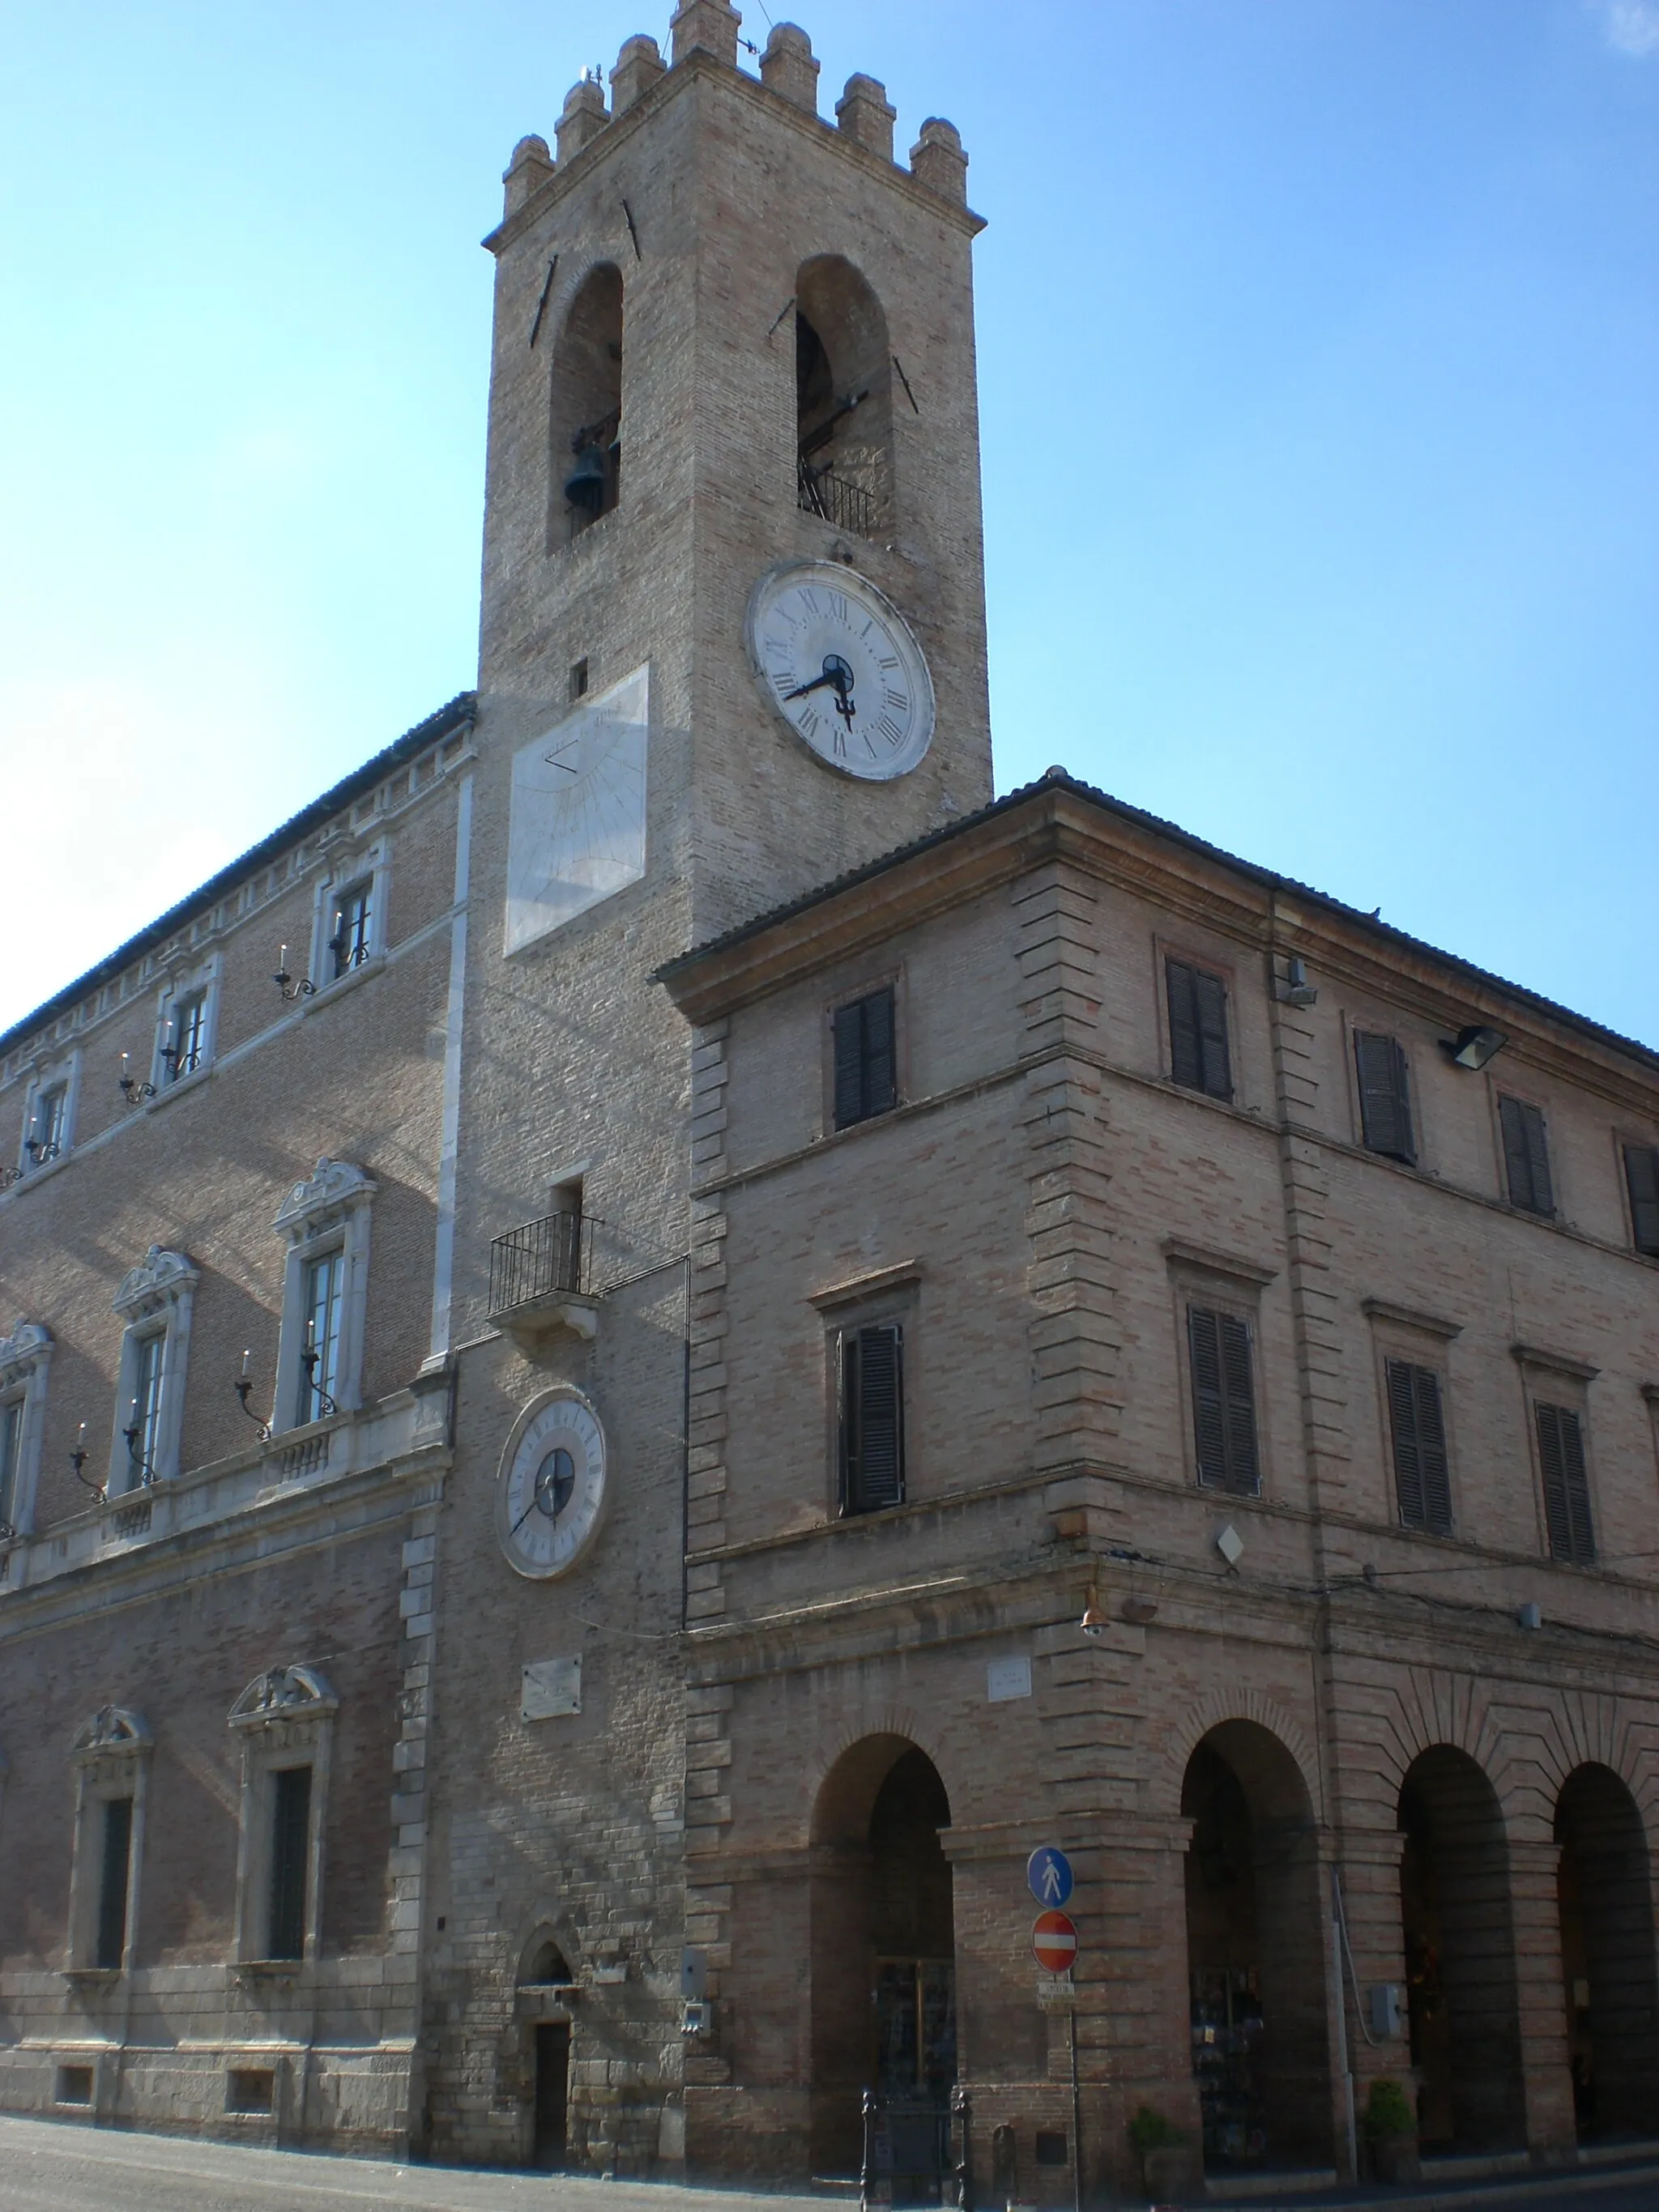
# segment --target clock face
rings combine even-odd
[[[550,932],[643,876],[646,865],[646,786],[648,725],[648,668],[642,667],[575,710],[516,753],[514,761],[504,950],[510,953]]]
[[[496,1494],[496,1534],[509,1563],[520,1574],[540,1580],[557,1576],[574,1564],[597,1531],[605,1498],[605,1442],[599,1419],[585,1398],[566,1385],[541,1400],[520,1419],[504,1455]]]
[[[830,562],[803,562],[771,570],[758,581],[749,605],[747,635],[751,659],[767,696],[800,739],[824,763],[861,780],[891,781],[918,766],[934,733],[934,697],[929,671],[920,646],[896,608],[875,587],[851,569]]]

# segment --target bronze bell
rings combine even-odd
[[[569,503],[591,515],[598,515],[605,503],[606,473],[604,453],[597,444],[585,444],[577,453],[572,471],[564,485],[565,495]]]

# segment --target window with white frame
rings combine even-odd
[[[144,1261],[124,1279],[112,1308],[125,1323],[118,1377],[116,1413],[107,1488],[112,1496],[178,1474],[192,1297],[200,1273],[185,1255],[151,1245]]]
[[[240,1738],[241,1759],[235,1957],[246,1964],[296,1964],[316,1958],[320,1932],[324,1830],[337,1700],[325,1676],[313,1667],[277,1668],[252,1682],[232,1707],[228,1723]]]
[[[47,1372],[53,1346],[51,1334],[42,1325],[20,1318],[8,1336],[0,1340],[0,1542],[27,1532],[32,1526],[44,1424]]]
[[[157,1036],[152,1079],[159,1091],[205,1069],[213,1057],[216,1024],[218,966],[216,957],[204,968],[174,980],[164,992],[159,1007]]]
[[[65,1155],[71,1146],[80,1085],[80,1054],[77,1050],[59,1060],[38,1066],[26,1095],[18,1163],[20,1172],[26,1174]]]
[[[274,1227],[288,1245],[274,1426],[289,1429],[360,1405],[374,1179],[354,1164],[322,1158],[312,1176],[292,1188],[278,1211]]]
[[[384,839],[337,859],[317,888],[312,972],[325,987],[373,963],[385,950],[388,878],[386,842]]]
[[[77,1731],[73,1747],[76,1771],[67,1968],[72,1973],[117,1973],[129,1970],[135,1947],[143,1850],[144,1811],[152,1739],[144,1720],[134,1711],[110,1705],[100,1710]]]

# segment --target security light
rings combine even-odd
[[[1079,1625],[1083,1633],[1091,1638],[1099,1638],[1109,1625],[1109,1616],[1098,1603],[1097,1592],[1091,1587],[1085,1610]]]
[[[1462,1029],[1455,1040],[1443,1040],[1443,1045],[1454,1064],[1474,1073],[1483,1069],[1509,1042],[1507,1034],[1490,1025],[1473,1024]]]

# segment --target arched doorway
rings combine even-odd
[[[1183,1784],[1181,1810],[1194,1825],[1186,1864],[1186,1916],[1194,2065],[1200,2094],[1206,2169],[1212,2172],[1330,2163],[1333,2153],[1322,1917],[1315,1822],[1309,1794],[1296,1760],[1279,1740],[1256,1723],[1233,1720],[1210,1730],[1190,1756]]]
[[[1561,1851],[1559,1880],[1564,1989],[1577,2119],[1580,2140],[1613,2140],[1650,2135],[1659,2103],[1659,1984],[1656,1980],[1653,1904],[1646,1838],[1637,1806],[1624,1782],[1605,1765],[1586,1763],[1569,1776],[1558,1801],[1553,1830]]]
[[[1402,1927],[1408,1984],[1411,2061],[1419,2077],[1419,2131],[1425,2151],[1490,2150],[1520,2147],[1525,2137],[1524,2091],[1518,2016],[1508,1849],[1497,1793],[1474,1759],[1443,1744],[1421,1753],[1404,1778],[1397,1821],[1405,1836],[1401,1872]]]
[[[928,2116],[946,2112],[957,2069],[952,1875],[939,1838],[951,1817],[945,1784],[926,1753],[901,1736],[884,1735],[865,1739],[843,1754],[821,1787],[812,1826],[811,1949],[812,2154],[815,2173],[857,2172],[861,2151],[861,2104],[864,2089],[874,2088],[890,2114],[896,2166],[915,2162],[938,2134]]]
[[[541,2170],[558,2170],[568,2160],[571,2041],[570,2020],[533,2018],[528,2021],[533,2074],[530,2162]],[[531,1941],[517,1979],[521,2005],[526,1993],[538,2001],[554,1996],[567,1996],[574,1978],[562,1948],[553,1937],[544,1935]]]

